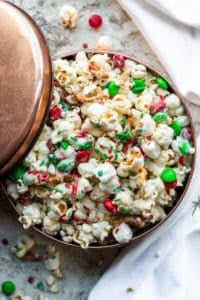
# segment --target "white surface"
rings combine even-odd
[[[193,217],[192,214],[192,201],[197,201],[198,196],[200,189],[198,180],[200,175],[200,171],[198,166],[200,162],[199,157],[196,166],[196,168],[190,188],[184,198],[183,204],[179,208],[172,217],[167,220],[163,225],[148,237],[137,245],[131,245],[122,253],[97,284],[91,293],[88,300],[98,300],[106,298],[112,300],[132,300],[136,299],[151,300],[173,300],[177,299],[198,300],[200,295],[198,275],[200,265],[199,261],[200,241],[200,212],[198,209]],[[189,100],[195,102],[197,98],[191,98],[191,94],[196,94],[200,102],[200,88],[198,76],[200,65],[199,55],[200,33],[192,37],[191,32],[191,28],[184,26],[161,14],[151,7],[147,6],[143,1],[131,0],[118,0],[121,4],[137,24],[159,56],[171,76],[183,94],[187,99],[190,93]],[[168,15],[172,7],[172,1],[166,0],[162,9],[164,10],[168,2],[169,5]],[[130,286],[135,291],[125,294],[125,290]],[[157,0],[157,7],[161,6],[165,2]],[[179,3],[179,1],[173,1],[174,9]],[[197,1],[190,1],[190,7]],[[189,16],[187,20],[192,20],[192,15]],[[177,14],[175,8],[173,13]]]

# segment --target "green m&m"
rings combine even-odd
[[[156,113],[153,117],[153,120],[156,122],[160,123],[165,121],[167,118],[167,114],[165,113],[160,112]]]
[[[167,183],[171,183],[175,181],[177,179],[177,175],[175,171],[171,168],[165,168],[162,172],[160,176],[163,181],[163,182]]]
[[[117,86],[116,83],[113,81],[109,83],[108,87],[108,91],[109,95],[113,97],[118,94],[120,86],[119,88],[118,84]]]
[[[164,78],[160,77],[156,77],[156,82],[161,89],[166,90],[168,89],[168,84],[166,80]]]
[[[178,136],[180,135],[182,131],[182,127],[180,123],[177,121],[173,121],[170,126],[173,130],[175,135]]]
[[[17,166],[12,170],[10,171],[8,175],[10,179],[11,179],[15,181],[16,181],[22,178],[26,171],[27,171],[27,167],[26,167],[22,164],[21,164]]]
[[[141,79],[134,79],[134,86],[132,88],[132,92],[138,94],[144,91],[146,86],[145,83],[145,81]]]
[[[1,290],[4,295],[8,296],[12,295],[15,291],[16,288],[14,283],[11,281],[4,281],[1,286]]]
[[[189,140],[184,139],[180,141],[179,146],[179,151],[182,153],[180,154],[187,155],[190,153],[190,149],[191,147],[189,142],[187,141]]]

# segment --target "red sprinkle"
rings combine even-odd
[[[118,233],[119,232],[119,228],[116,228],[115,231],[115,233]]]
[[[104,207],[109,211],[113,213],[116,213],[117,211],[117,206],[115,204],[114,205],[110,199],[105,199],[103,202]]]
[[[87,150],[81,150],[83,151],[78,151],[76,154],[76,160],[81,163],[86,162],[89,160],[90,156],[90,152]]]
[[[84,129],[79,130],[79,133],[77,134],[76,135],[77,138],[80,138],[88,136],[87,135],[87,131]]]
[[[133,145],[137,143],[137,140],[131,140],[133,141],[128,141],[128,142],[123,144],[122,151],[126,153],[127,152],[130,145]]]
[[[59,219],[62,220],[65,216],[66,218],[66,216],[65,212],[64,214],[60,215]]]
[[[74,215],[73,218],[73,220],[79,222],[77,221],[81,221],[82,220],[78,217]]]
[[[47,182],[48,182],[47,178],[48,176],[48,172],[41,172],[37,175],[38,183]]]
[[[114,67],[119,68],[123,68],[125,65],[125,60],[123,56],[119,54],[115,54],[114,56],[113,54],[113,61]]]
[[[30,284],[33,284],[35,280],[36,279],[32,276],[29,276],[27,280]]]
[[[5,244],[5,246],[9,244],[8,240],[5,238],[4,237],[1,241],[4,246]]]
[[[75,180],[73,185],[72,186],[72,191],[71,192],[74,197],[77,193],[78,187],[78,180]]]
[[[165,182],[164,184],[167,189],[172,189],[176,187],[177,185],[177,180],[175,180],[175,181],[171,183],[167,183]]]
[[[67,188],[71,188],[71,184],[69,183],[65,183],[65,187]]]
[[[185,166],[185,164],[184,157],[182,156],[178,158],[180,159],[178,160],[179,164],[183,165],[181,166]]]
[[[82,46],[85,50],[86,49],[88,48],[88,44],[87,43],[83,43]]]
[[[84,205],[83,204],[83,208],[87,211],[90,211],[91,210],[88,206]]]
[[[50,153],[54,153],[54,151],[52,147],[52,143],[51,139],[49,139],[46,141],[46,145]]]
[[[166,102],[165,104],[164,99],[161,95],[160,97],[160,101],[156,102],[152,104],[151,104],[150,108],[151,114],[156,114],[156,113],[164,110],[166,106]]]
[[[55,106],[51,108],[49,114],[49,118],[54,121],[60,118],[61,114],[61,109],[57,106]]]
[[[21,194],[19,200],[20,203],[24,205],[30,200],[30,193],[28,192]]]
[[[88,21],[89,24],[92,28],[97,29],[101,26],[103,21],[102,22],[102,17],[100,15],[94,14],[95,15],[91,15]]]

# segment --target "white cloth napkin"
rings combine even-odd
[[[89,295],[88,300],[180,300],[200,300],[199,278],[200,270],[200,210],[197,210],[192,217],[192,202],[197,200],[200,189],[198,178],[200,179],[200,170],[196,167],[191,185],[182,203],[173,215],[159,228],[142,241],[126,247],[98,282]],[[145,0],[117,0],[134,21],[162,62],[164,67],[179,90],[186,99],[200,105],[200,30],[200,0]],[[196,166],[200,164],[200,155],[197,153],[198,160]],[[200,141],[198,141],[197,152],[199,152]],[[134,289],[134,291],[128,290],[128,288]]]

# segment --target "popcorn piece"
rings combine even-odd
[[[69,27],[70,28],[74,28],[76,25],[77,14],[77,10],[72,6],[68,5],[65,5],[61,8],[59,16],[60,24],[65,28]]]
[[[133,233],[131,228],[130,227],[130,226],[125,223],[121,223],[118,227],[114,228],[112,232],[113,234],[113,236],[117,242],[122,243],[128,243],[131,239],[133,237]]]
[[[34,239],[29,236],[25,235],[18,237],[16,244],[11,247],[11,252],[15,254],[18,258],[22,258],[28,260],[38,260],[40,257],[38,253],[34,251],[32,251],[33,247],[34,247],[35,243]]]
[[[58,293],[58,286],[57,288],[56,284],[54,284],[49,287],[49,291],[52,293]]]
[[[55,246],[53,245],[48,245],[47,247],[47,251],[44,258],[45,260],[45,265],[47,269],[47,270],[51,271],[53,275],[57,278],[61,278],[62,276],[62,274],[60,270],[60,253],[57,251]]]
[[[105,50],[111,50],[112,48],[112,41],[110,37],[108,36],[101,36],[98,40],[96,45],[96,49]]]

